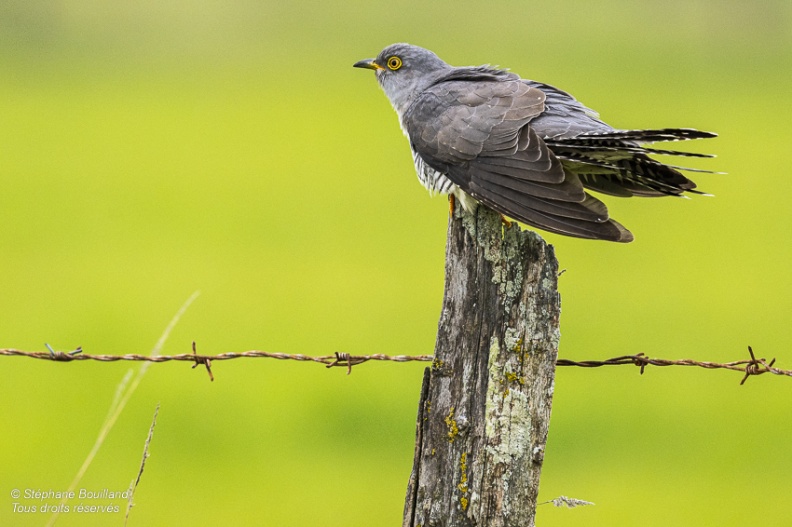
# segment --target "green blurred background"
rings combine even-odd
[[[725,361],[747,358],[746,346],[792,369],[789,178],[792,5],[788,0],[743,1],[371,2],[143,1],[132,2],[3,0],[0,15],[0,346],[31,350],[84,348],[87,353],[148,353],[177,309],[196,290],[202,291],[166,342],[163,354],[188,353],[193,339],[204,354],[253,349],[306,354],[431,354],[442,295],[447,204],[421,189],[394,113],[370,73],[350,66],[395,41],[425,45],[454,65],[492,63],[570,91],[616,127],[688,126],[719,132],[720,138],[683,147],[719,154],[717,160],[693,160],[697,166],[729,172],[695,178],[714,198],[607,201],[614,216],[637,235],[629,246],[548,236],[566,273],[559,279],[563,304],[561,357],[594,360],[641,352],[657,357]],[[162,407],[129,525],[399,526],[412,453],[422,364],[366,364],[347,377],[342,369],[260,359],[215,363],[216,381],[180,362],[152,366],[79,487],[124,489],[136,475],[155,405]],[[545,501],[562,494],[597,503],[574,511],[540,506],[537,523],[544,526],[601,525],[790,525],[782,501],[792,494],[791,379],[762,376],[739,386],[740,373],[677,368],[647,370],[560,368],[540,496]],[[11,489],[66,489],[92,445],[120,380],[134,363],[55,363],[0,357],[0,525],[44,525],[48,515],[12,513]],[[120,525],[122,514],[62,515],[57,525]]]

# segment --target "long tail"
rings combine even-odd
[[[660,196],[678,196],[686,192],[705,194],[695,189],[697,185],[679,170],[712,173],[712,171],[682,167],[666,164],[649,157],[650,154],[663,155],[708,158],[714,155],[651,148],[645,147],[643,143],[711,138],[716,137],[714,133],[685,128],[650,130],[616,130],[584,133],[571,138],[545,139],[546,143],[561,161],[566,169],[578,175],[586,188],[607,194],[624,197],[637,196],[649,197]]]

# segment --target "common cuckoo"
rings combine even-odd
[[[712,155],[647,148],[645,143],[710,138],[717,134],[686,128],[639,130],[616,130],[599,119],[599,115],[564,91],[540,82],[523,79],[511,72],[486,66],[452,67],[429,50],[406,44],[387,46],[376,58],[359,61],[353,66],[375,70],[377,80],[398,115],[402,131],[408,137],[419,181],[431,192],[454,195],[466,210],[473,210],[481,202],[504,216],[550,232],[583,238],[625,242],[634,240],[629,230],[610,218],[605,204],[584,189],[621,197],[681,196],[685,192],[704,194],[679,170],[693,170],[669,165],[651,158],[650,154],[704,157]]]

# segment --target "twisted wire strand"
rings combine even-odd
[[[346,367],[349,375],[353,366],[370,361],[409,362],[434,362],[434,355],[397,355],[373,354],[360,356],[337,352],[333,355],[315,356],[253,350],[242,352],[230,352],[213,355],[198,355],[193,344],[193,353],[170,355],[144,355],[136,354],[114,355],[103,354],[95,355],[82,353],[81,347],[69,352],[54,351],[32,352],[13,349],[0,349],[0,356],[22,356],[30,358],[60,362],[84,361],[89,360],[104,362],[131,361],[143,361],[157,363],[176,361],[192,362],[194,368],[200,364],[205,366],[212,380],[211,362],[244,358],[266,358],[321,363],[329,367]],[[672,360],[659,358],[651,358],[642,353],[634,355],[626,355],[603,360],[593,360],[575,361],[561,358],[556,361],[556,366],[572,366],[588,368],[594,368],[606,366],[631,365],[639,366],[641,375],[647,366],[691,366],[709,369],[725,369],[743,372],[745,374],[740,384],[744,384],[748,377],[768,373],[781,376],[792,377],[792,370],[786,370],[774,367],[775,358],[768,362],[765,358],[757,358],[749,345],[750,359],[746,359],[723,363],[685,359]]]

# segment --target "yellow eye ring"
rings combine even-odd
[[[390,70],[395,71],[399,69],[402,65],[403,64],[401,59],[397,56],[392,56],[388,58],[387,62],[387,66]]]

